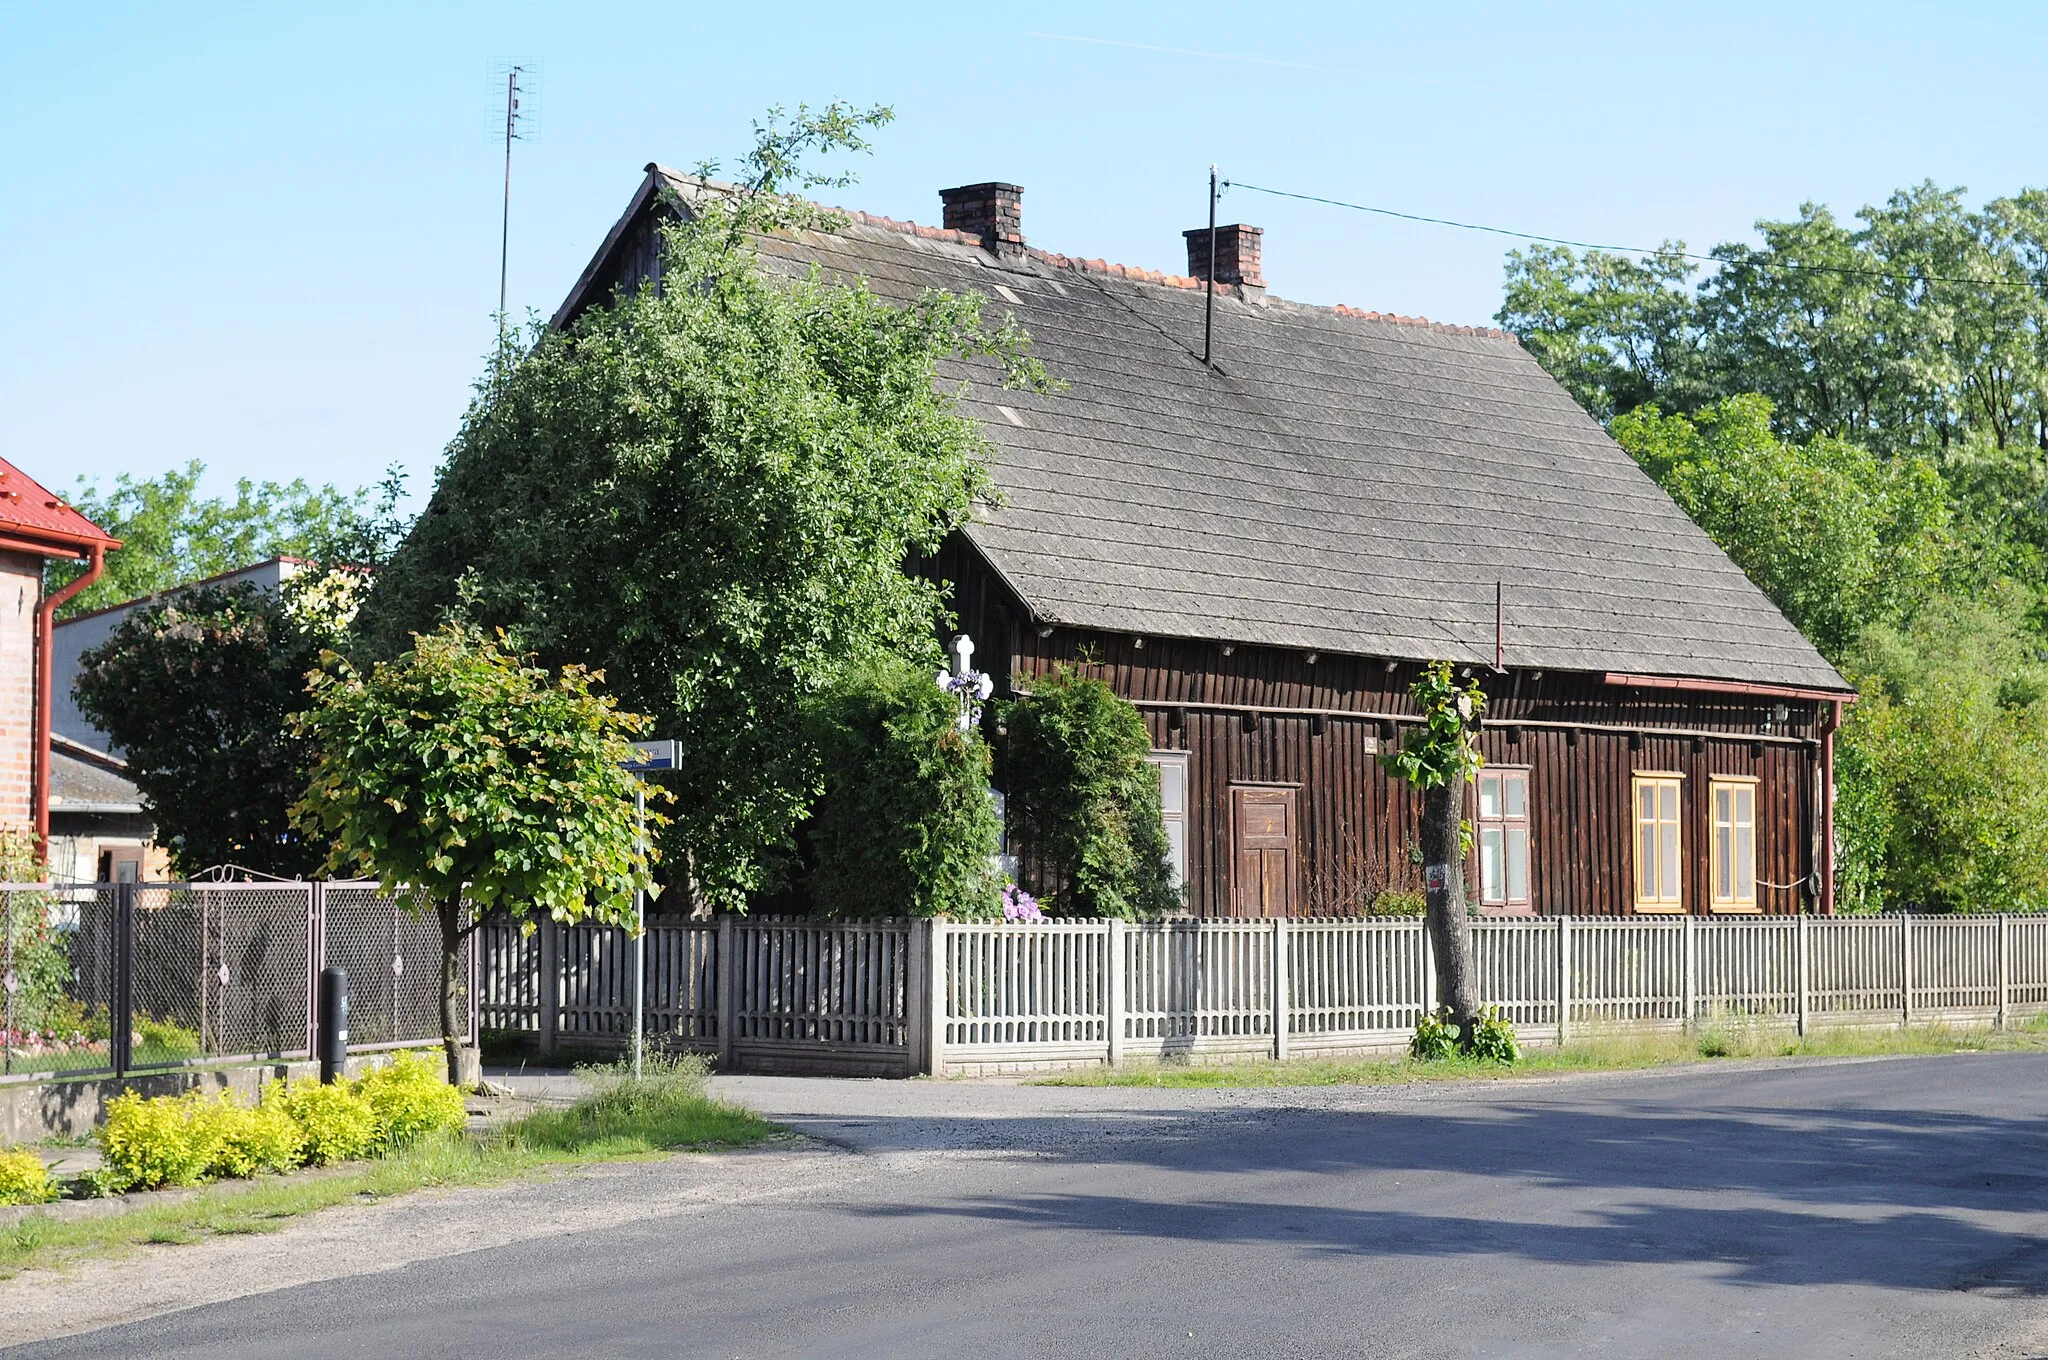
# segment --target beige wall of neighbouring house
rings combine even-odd
[[[43,559],[26,554],[0,551],[0,829],[32,830],[31,783],[33,775],[35,707],[35,621],[41,590]]]

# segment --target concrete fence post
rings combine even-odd
[[[560,1003],[562,992],[561,927],[551,916],[545,916],[538,923],[539,964],[535,987],[539,1051],[545,1056],[555,1054],[559,1042]]]
[[[1289,1036],[1291,1005],[1289,921],[1282,916],[1272,920],[1271,936],[1273,992],[1272,1000],[1273,1054],[1276,1061],[1285,1061],[1289,1056]]]
[[[1811,953],[1809,933],[1810,916],[1803,912],[1796,917],[1795,960],[1795,1012],[1796,1032],[1801,1036],[1806,1035],[1809,1028]]]
[[[913,919],[904,935],[908,957],[905,978],[905,1038],[910,1074],[930,1074],[932,1055],[932,1010],[929,1000],[933,980],[930,941],[933,923],[928,919]]]
[[[1422,975],[1422,1016],[1434,1015],[1438,1007],[1437,988],[1434,966],[1434,951],[1426,920],[1417,920],[1416,927],[1420,940],[1420,952]]]
[[[1122,919],[1110,918],[1107,922],[1104,948],[1106,1052],[1107,1061],[1112,1068],[1124,1062],[1126,1039],[1127,925]]]
[[[2010,1024],[2010,971],[2009,916],[2001,911],[1997,916],[1996,965],[1996,1013],[1995,1022],[1998,1028],[2004,1029]]]
[[[1557,1007],[1556,1042],[1561,1048],[1568,1042],[1570,1035],[1570,1015],[1573,992],[1572,967],[1571,918],[1561,914],[1557,920]]]
[[[1906,912],[1900,915],[1901,1005],[1901,1018],[1902,1028],[1911,1026],[1913,1012],[1914,966],[1912,916]]]
[[[1688,1030],[1693,1026],[1697,1006],[1697,946],[1694,917],[1687,915],[1682,919],[1681,998],[1682,1026]]]
[[[926,940],[926,976],[930,980],[925,998],[928,1060],[927,1069],[929,1076],[940,1077],[946,1074],[948,998],[951,984],[947,969],[948,962],[947,939],[951,925],[942,917],[932,918]]]
[[[729,912],[717,917],[715,976],[713,1004],[716,1024],[718,1070],[725,1073],[736,1070],[736,1034],[738,1010],[738,928],[735,916]]]

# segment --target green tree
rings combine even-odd
[[[1772,408],[1767,398],[1737,396],[1704,408],[1693,418],[1663,415],[1652,405],[1616,417],[1612,435],[1825,654],[1839,659],[1872,623],[1893,621],[1938,585],[1953,548],[1950,505],[1939,473],[1924,460],[1908,456],[1882,461],[1859,446],[1823,435],[1799,446],[1772,433]]]
[[[188,876],[217,865],[234,864],[266,874],[297,878],[315,870],[326,858],[326,844],[305,839],[291,824],[290,807],[304,790],[309,753],[289,730],[288,717],[304,704],[307,673],[315,667],[321,649],[333,642],[343,615],[299,605],[324,598],[324,592],[279,594],[244,585],[195,587],[129,613],[104,643],[84,654],[74,693],[81,711],[122,749],[177,873]]]
[[[1171,911],[1182,903],[1172,879],[1156,772],[1146,760],[1151,742],[1141,714],[1102,682],[1065,667],[1038,682],[1029,697],[1004,705],[998,770],[1014,837],[1022,847],[1023,885],[1041,897],[1057,897],[1054,915],[1135,918]]]
[[[442,616],[466,590],[470,618],[509,630],[548,661],[602,665],[616,694],[681,742],[682,766],[665,780],[679,797],[666,845],[703,904],[734,908],[772,880],[817,789],[816,758],[803,739],[805,702],[860,659],[927,648],[942,616],[942,588],[905,571],[907,561],[933,551],[989,491],[984,437],[939,379],[944,359],[984,360],[987,377],[1042,384],[1020,332],[984,325],[980,296],[929,292],[906,306],[889,305],[860,281],[776,277],[762,268],[753,242],[768,231],[831,230],[838,221],[785,192],[833,182],[795,168],[809,152],[865,149],[861,134],[888,116],[838,107],[761,124],[741,190],[702,197],[663,236],[661,277],[691,286],[644,287],[584,314],[568,331],[534,333],[530,349],[493,367],[453,443],[426,513],[378,581],[365,613],[373,646],[382,651]]]
[[[72,501],[78,510],[124,543],[108,557],[102,578],[66,604],[65,616],[87,612],[228,572],[274,556],[298,556],[325,563],[372,564],[380,560],[403,532],[404,522],[397,509],[404,487],[404,474],[394,465],[377,489],[342,492],[330,485],[312,488],[302,479],[283,484],[240,479],[232,499],[200,495],[204,465],[197,460],[149,480],[122,474],[106,492],[82,479]],[[84,570],[78,563],[54,562],[49,567],[51,589],[60,587]]]
[[[309,785],[294,811],[308,839],[331,845],[330,869],[365,872],[434,913],[442,944],[441,1024],[451,1083],[473,1087],[480,1078],[476,1050],[461,1044],[463,943],[485,919],[633,922],[635,892],[651,888],[650,857],[635,816],[635,777],[622,768],[645,721],[596,691],[597,674],[573,665],[551,674],[463,625],[451,624],[416,639],[412,650],[363,674],[338,657],[311,679],[309,707],[292,728],[315,752]]]
[[[1697,386],[1700,338],[1690,280],[1696,271],[1677,242],[1639,261],[1611,253],[1540,245],[1508,254],[1503,305],[1497,317],[1588,412],[1603,421],[1652,402],[1677,411],[1691,408],[1685,396]]]
[[[1843,730],[1838,756],[1841,902],[1848,911],[1895,907],[1940,911],[2048,910],[2048,796],[2037,776],[2048,755],[2048,669],[2038,660],[2033,632],[2009,598],[1981,602],[1939,598],[1928,602],[1906,624],[1873,627],[1848,665],[1862,695]]]
[[[1425,871],[1425,915],[1433,952],[1439,1000],[1457,1026],[1461,1043],[1469,1050],[1479,1030],[1480,1004],[1464,878],[1470,832],[1462,816],[1466,787],[1484,765],[1473,736],[1486,699],[1476,682],[1459,685],[1447,661],[1429,664],[1410,688],[1422,722],[1408,728],[1399,748],[1381,756],[1386,768],[1423,792],[1420,839]]]
[[[813,904],[829,915],[854,917],[945,916],[960,920],[987,919],[999,915],[1001,880],[994,867],[1002,833],[989,792],[991,759],[978,730],[959,731],[957,702],[934,684],[936,657],[931,666],[893,659],[856,667],[811,703],[811,737],[820,754],[824,789],[804,830],[816,863],[807,883]]]

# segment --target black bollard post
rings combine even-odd
[[[319,977],[317,1047],[321,1083],[330,1085],[340,1079],[345,1067],[348,1043],[348,980],[346,969],[330,964],[322,969]]]

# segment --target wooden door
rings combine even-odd
[[[1287,917],[1294,913],[1297,872],[1296,856],[1297,792],[1294,788],[1231,786],[1234,872],[1233,915],[1240,917]]]

